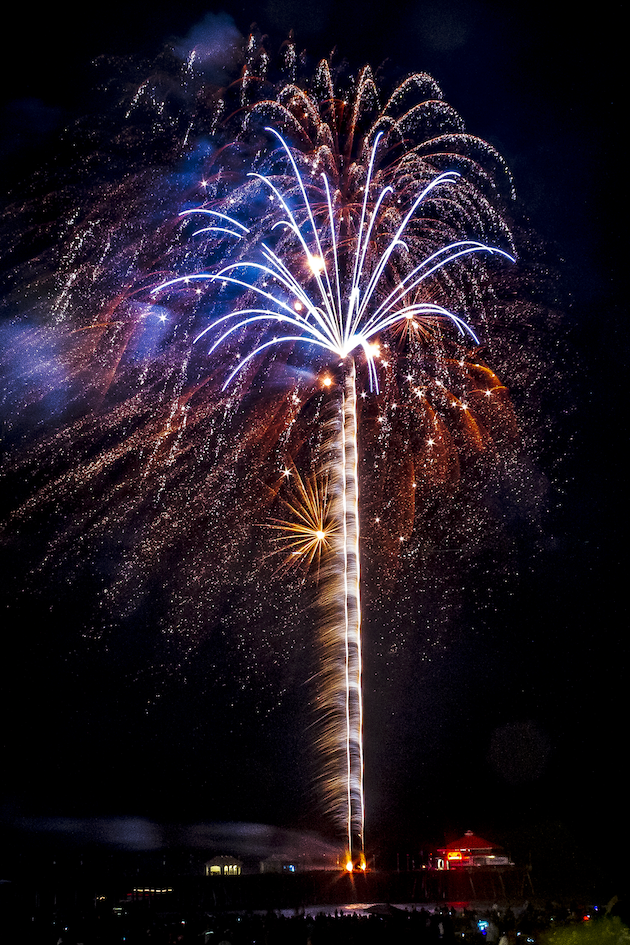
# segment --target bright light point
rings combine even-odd
[[[293,306],[294,310],[298,312],[302,311],[304,307],[302,303],[298,300],[294,300]]]
[[[405,541],[404,536],[400,536],[399,538],[399,542],[401,543]]]
[[[322,380],[322,384],[326,387],[330,387],[332,383],[332,379],[328,376],[325,376]]]
[[[321,257],[317,256],[311,256],[309,259],[309,265],[314,274],[323,271],[325,267],[324,261]]]
[[[428,438],[427,444],[430,448],[431,447],[435,444],[435,440],[431,438],[429,440]]]
[[[345,867],[346,871],[351,872],[353,871],[353,864],[351,860],[348,860]]]
[[[315,532],[315,534],[316,538],[321,541],[325,538],[325,532],[320,530],[319,530]]]
[[[380,523],[380,517],[376,517],[375,520],[376,523]]]

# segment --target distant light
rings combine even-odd
[[[345,867],[346,871],[351,872],[352,872],[354,868],[353,865],[352,860],[348,860],[346,863]]]

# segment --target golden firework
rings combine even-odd
[[[286,467],[283,474],[286,479],[291,482],[291,497],[281,500],[288,512],[290,517],[286,519],[274,519],[266,526],[273,529],[278,533],[273,537],[278,546],[274,552],[287,554],[283,564],[284,569],[299,566],[309,568],[316,561],[318,575],[322,556],[331,549],[330,541],[338,527],[331,513],[331,508],[328,475],[319,476],[315,475],[303,479],[293,465]]]

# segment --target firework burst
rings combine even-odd
[[[373,393],[379,390],[377,363],[381,351],[376,339],[395,325],[425,320],[425,330],[445,320],[461,335],[479,341],[463,317],[433,302],[422,301],[419,290],[436,273],[475,253],[498,255],[513,261],[508,253],[475,240],[459,239],[420,258],[411,253],[406,237],[419,207],[436,188],[457,186],[459,173],[443,173],[409,197],[392,234],[381,222],[388,217],[388,202],[397,198],[390,184],[373,193],[373,173],[382,134],[377,132],[368,160],[357,227],[348,227],[345,213],[335,213],[329,180],[324,172],[320,182],[326,197],[327,219],[320,223],[309,198],[309,181],[305,183],[289,146],[273,128],[267,130],[278,139],[289,166],[289,195],[262,173],[253,175],[271,194],[280,214],[272,226],[285,236],[274,250],[266,240],[260,244],[260,260],[241,258],[212,273],[200,273],[170,279],[156,287],[153,297],[162,298],[167,292],[204,283],[235,289],[255,302],[234,309],[202,331],[195,340],[218,334],[209,351],[210,356],[237,333],[251,349],[241,356],[223,384],[224,391],[256,359],[269,349],[300,343],[343,364],[341,419],[330,468],[337,497],[333,514],[339,536],[335,544],[335,563],[329,567],[333,589],[328,598],[337,600],[336,612],[323,635],[332,641],[333,655],[343,641],[343,660],[331,662],[341,666],[341,683],[334,683],[326,700],[327,717],[333,719],[340,692],[344,700],[344,725],[329,725],[333,755],[345,754],[344,775],[337,771],[329,782],[337,788],[336,810],[344,809],[347,834],[347,863],[365,865],[364,840],[362,652],[359,535],[359,484],[356,351],[361,351]],[[216,209],[200,208],[199,213],[210,217],[210,225],[195,232],[233,238],[237,243],[249,236],[247,225]],[[269,338],[249,335],[252,328],[272,324],[280,329]],[[311,527],[307,544],[313,555],[321,545],[321,538],[314,543]],[[467,413],[468,404],[458,404]],[[357,231],[352,240],[347,233]]]
[[[304,565],[319,568],[318,603],[326,652],[317,701],[322,718],[326,797],[339,819],[353,809],[347,845],[358,854],[363,848],[362,775],[357,774],[361,738],[339,739],[339,731],[360,731],[360,709],[347,711],[345,673],[360,680],[360,636],[347,626],[340,600],[350,599],[348,624],[360,618],[359,564],[374,576],[374,587],[393,586],[399,574],[427,583],[436,533],[449,530],[471,549],[499,531],[477,485],[498,447],[516,441],[514,413],[502,377],[545,375],[512,329],[513,347],[496,360],[482,346],[502,317],[516,326],[521,312],[501,282],[512,243],[502,210],[502,195],[510,199],[511,180],[495,151],[469,134],[432,79],[419,73],[384,98],[368,68],[339,88],[340,74],[324,62],[307,83],[296,74],[274,87],[262,68],[264,58],[252,43],[242,79],[224,92],[197,89],[193,63],[178,76],[188,97],[161,95],[159,73],[141,83],[105,131],[82,136],[89,145],[72,182],[57,180],[5,216],[8,249],[16,263],[7,275],[5,346],[8,460],[3,472],[9,529],[20,538],[24,587],[35,595],[43,585],[72,588],[93,574],[93,606],[82,625],[86,643],[114,648],[143,603],[155,599],[156,643],[152,667],[144,670],[152,712],[162,680],[187,671],[204,641],[231,637],[238,668],[229,679],[236,692],[259,692],[263,716],[283,698],[291,656],[309,636],[297,637],[303,574],[281,566],[282,586],[267,592],[261,558],[283,545]],[[325,491],[331,532],[293,547],[276,487],[289,455],[319,509]],[[306,503],[295,477],[284,511],[297,523]],[[220,673],[218,661],[209,660],[208,678]],[[268,509],[273,528],[257,529]],[[393,638],[379,643],[387,659]]]
[[[327,476],[312,476],[304,480],[294,465],[285,467],[283,478],[291,482],[291,498],[281,500],[289,518],[272,520],[267,526],[275,531],[273,542],[279,546],[275,552],[286,556],[283,564],[284,568],[316,566],[318,580],[322,557],[331,550],[333,539],[339,527],[331,512],[331,498]]]

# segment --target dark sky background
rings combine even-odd
[[[309,5],[292,0],[180,5],[131,1],[75,11],[52,5],[38,12],[19,7],[2,59],[3,147],[8,172],[51,153],[57,128],[90,105],[94,57],[117,54],[154,55],[166,39],[186,36],[208,11],[229,14],[242,34],[254,20],[278,45],[290,26],[314,58],[336,46],[355,66],[389,60],[400,74],[424,69],[435,77],[471,132],[494,143],[512,168],[518,194],[559,275],[571,375],[564,379],[552,433],[534,467],[551,484],[544,543],[521,537],[517,556],[519,576],[496,591],[492,616],[483,615],[471,590],[462,606],[460,631],[450,637],[444,657],[419,675],[408,662],[393,683],[396,718],[368,702],[367,763],[368,842],[382,855],[409,847],[419,849],[470,828],[524,851],[554,845],[567,854],[583,846],[609,862],[627,838],[627,735],[625,581],[621,475],[625,446],[625,312],[615,271],[620,259],[622,164],[619,66],[620,3],[599,10],[550,4],[399,0],[381,4],[328,0]],[[303,828],[313,825],[299,687],[259,729],[245,720],[236,736],[209,720],[217,705],[203,660],[166,692],[167,706],[148,718],[129,684],[125,661],[136,662],[145,638],[129,639],[118,661],[76,643],[83,607],[67,603],[66,619],[50,618],[55,588],[31,605],[18,600],[19,573],[9,560],[2,595],[5,760],[0,793],[4,822],[42,828],[45,818],[145,817],[156,822],[251,821]]]

